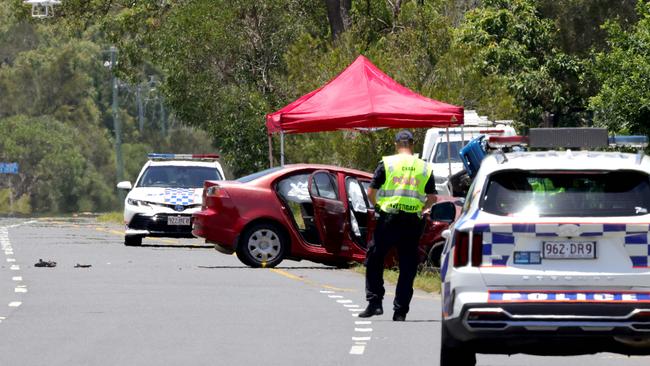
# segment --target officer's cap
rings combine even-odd
[[[413,139],[413,135],[410,131],[406,130],[401,130],[396,134],[395,138],[395,142],[397,143],[404,142],[413,143],[414,137]]]

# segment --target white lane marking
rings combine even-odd
[[[13,279],[11,280],[16,281],[21,281],[23,280],[22,276],[15,276],[11,278]]]
[[[349,353],[353,355],[363,355],[363,354],[365,350],[365,346],[361,345],[355,345],[353,346],[352,346]]]
[[[334,291],[326,290],[320,290],[320,293],[327,294],[334,294]]]
[[[354,328],[354,331],[357,332],[371,332],[374,330],[371,328]]]
[[[21,306],[22,302],[18,301],[13,301],[8,304],[9,307],[17,307]]]
[[[20,270],[20,266],[18,265],[12,265],[11,264],[10,269],[16,271]]]
[[[350,300],[344,299],[342,300],[337,300],[337,303],[346,304],[352,303],[354,301]]]
[[[17,261],[13,258],[7,258],[6,261],[10,263]]]
[[[15,293],[24,293],[28,292],[27,288],[23,287],[17,287],[14,289]]]
[[[354,341],[367,341],[371,340],[371,338],[370,336],[358,337],[353,336],[352,339]]]
[[[355,321],[355,324],[358,325],[367,325],[373,323],[370,321]]]
[[[360,308],[349,308],[348,310],[351,312],[361,312],[364,310]]]
[[[338,299],[344,298],[342,297],[344,296],[339,295],[328,295],[329,298]]]
[[[354,316],[352,317],[358,317],[358,313],[354,313],[350,315]]]
[[[367,345],[367,342],[355,342],[356,345]]]
[[[344,304],[344,307],[349,308],[359,308],[359,305],[353,304]]]

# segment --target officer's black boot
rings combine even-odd
[[[363,312],[359,313],[358,317],[362,318],[366,318],[377,315],[382,315],[383,313],[383,308],[381,304],[373,303],[369,303],[365,310]]]
[[[406,317],[406,314],[402,312],[396,311],[395,311],[393,315],[393,321],[405,321]]]

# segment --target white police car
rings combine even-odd
[[[201,209],[203,192],[203,184],[205,180],[224,180],[224,174],[221,166],[217,160],[219,156],[214,154],[195,155],[187,154],[148,154],[149,161],[144,165],[133,186],[127,181],[118,183],[117,188],[130,190],[125,200],[124,221],[126,226],[124,243],[128,246],[134,246],[141,245],[143,236],[159,237],[193,237],[191,233],[191,215]]]
[[[458,366],[475,365],[475,353],[506,354],[568,355],[610,352],[631,355],[649,355],[650,348],[650,158],[642,154],[569,150],[505,153],[497,152],[485,157],[469,192],[461,216],[449,231],[442,257],[442,305],[441,366]],[[581,135],[559,129],[543,131],[547,139],[580,139]],[[585,146],[583,141],[561,146]],[[535,146],[531,128],[530,147]]]

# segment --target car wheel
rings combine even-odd
[[[142,242],[142,236],[125,236],[125,238],[124,242],[125,246],[141,246]]]
[[[269,224],[257,224],[247,229],[243,234],[237,249],[237,254],[239,258],[243,263],[252,267],[274,267],[280,263],[283,259],[287,245],[287,240],[282,232],[275,225]]]
[[[476,353],[466,347],[463,347],[462,343],[458,342],[449,335],[444,322],[440,324],[442,329],[441,335],[440,366],[476,366]]]
[[[440,260],[445,242],[441,240],[441,242],[434,243],[434,244],[429,251],[427,257],[427,261],[426,263],[428,267],[439,268],[441,263]]]

